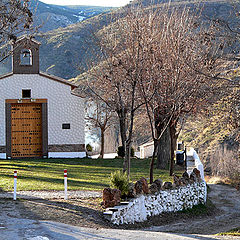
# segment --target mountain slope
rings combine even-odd
[[[56,5],[46,4],[38,0],[32,0],[31,5],[32,12],[33,12],[35,16],[34,18],[34,22],[36,26],[43,25],[40,29],[41,32],[45,32],[56,29],[60,27],[67,27],[68,25],[83,21],[85,19],[90,18],[97,15],[108,11],[112,9],[113,8],[108,7],[86,6],[62,6]]]
[[[84,56],[85,52],[84,47],[86,44],[84,39],[90,33],[88,25],[93,23],[96,25],[99,20],[98,15],[106,13],[115,8],[92,6],[62,6],[46,4],[38,0],[32,0],[30,5],[31,9],[34,14],[34,25],[39,27],[39,32],[36,38],[42,43],[40,51],[40,69],[43,71],[47,71],[52,74],[65,78],[70,78],[76,76],[79,72],[77,68],[79,61],[84,60]],[[11,71],[11,56],[5,61],[0,64],[0,75]],[[92,22],[90,18],[95,18]]]
[[[94,47],[91,43],[91,37],[93,33],[98,31],[110,23],[112,13],[109,12],[109,8],[78,6],[73,6],[69,7],[44,4],[42,2],[33,0],[33,8],[38,6],[36,15],[40,23],[45,18],[46,24],[40,29],[45,33],[37,35],[37,39],[42,42],[40,53],[40,69],[54,75],[65,78],[74,78],[84,70],[79,70],[79,66],[85,68],[90,60],[92,52],[95,51]],[[185,7],[183,6],[191,7],[194,11],[197,9],[203,9],[202,11],[204,16],[212,17],[217,16],[226,19],[232,17],[230,14],[232,7],[231,3],[227,1],[213,0],[209,0],[205,2],[199,1],[184,2],[186,1],[174,1],[174,6]],[[154,6],[151,5],[152,0],[139,0],[133,2],[122,8],[114,10],[114,14],[120,14],[121,11],[141,1],[144,7],[153,7],[157,8],[162,6],[166,1],[154,0]],[[0,66],[0,73],[8,72],[10,61],[3,66]],[[79,22],[79,18],[86,17],[83,21]],[[50,31],[44,32],[45,30],[55,28],[57,28]],[[47,15],[50,15],[47,22]],[[196,6],[192,4],[196,2]],[[72,22],[77,21],[76,24]]]
[[[47,58],[43,57],[42,67],[50,73],[67,78],[77,77],[75,75],[82,72],[76,69],[81,66],[86,66],[89,60],[89,57],[94,47],[89,43],[92,33],[99,30],[103,27],[108,25],[111,19],[111,13],[105,13],[86,20],[82,22],[69,26],[63,29],[58,29],[47,33],[44,37],[45,39],[43,45],[42,51]],[[216,16],[220,17],[224,19],[231,17],[229,13],[231,12],[232,6],[228,1],[220,1],[210,0],[195,6],[192,2],[188,3],[183,1],[175,2],[181,7],[185,6],[190,7],[194,10],[204,9],[202,11],[204,16],[212,17]],[[119,13],[130,5],[114,11],[115,15]],[[157,8],[162,6],[162,1],[156,1],[157,4],[153,6]],[[51,57],[53,53],[56,58]],[[135,2],[131,3],[135,5]],[[150,5],[146,5],[147,7]]]

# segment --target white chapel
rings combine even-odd
[[[39,71],[39,51],[40,43],[31,37],[23,37],[15,42],[12,46],[13,58],[12,64],[13,68],[11,73],[0,76],[0,158],[14,159],[19,158],[76,158],[85,156],[85,137],[84,130],[85,126],[84,115],[84,100],[80,97],[75,95],[73,91],[77,86],[69,81]]]

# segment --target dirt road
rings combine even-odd
[[[213,215],[203,215],[196,218],[182,218],[182,215],[176,219],[174,214],[169,222],[168,215],[166,219],[160,217],[148,222],[148,225],[141,225],[136,227],[142,229],[137,231],[117,229],[111,224],[106,222],[102,217],[99,205],[100,202],[97,203],[95,198],[79,199],[65,201],[60,199],[50,200],[23,200],[13,201],[10,199],[0,199],[0,240],[46,240],[59,239],[63,240],[78,239],[146,239],[168,239],[181,240],[199,239],[203,240],[214,239],[240,239],[239,237],[228,237],[214,236],[213,234],[229,230],[240,225],[240,192],[228,186],[222,185],[210,185],[209,197],[215,205],[217,209]],[[145,227],[155,222],[159,223],[160,226]],[[170,234],[162,232],[169,232]]]
[[[240,227],[240,192],[233,188],[229,186],[225,185],[220,185],[212,184],[210,186],[210,190],[208,195],[210,199],[217,208],[217,214],[214,216],[210,216],[204,217],[188,220],[179,220],[176,222],[167,225],[161,226],[155,226],[145,229],[147,230],[165,232],[170,232],[190,234],[215,234],[221,232],[227,231],[236,227]]]

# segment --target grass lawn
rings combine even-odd
[[[13,191],[13,171],[17,169],[18,175],[18,182],[17,189],[18,191],[25,190],[64,190],[63,179],[63,170],[68,169],[68,190],[101,190],[105,187],[109,187],[109,179],[110,173],[116,170],[122,169],[123,161],[122,159],[36,159],[32,160],[0,160],[0,190],[7,191]],[[131,159],[131,181],[139,180],[142,177],[149,178],[149,169],[150,159]],[[154,178],[160,178],[164,181],[170,181],[173,179],[169,175],[169,170],[163,170],[155,169],[154,174]],[[175,174],[182,174],[182,170],[177,170]]]

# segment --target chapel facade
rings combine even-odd
[[[23,37],[15,42],[12,46],[13,57],[12,66],[13,68],[11,73],[0,76],[0,113],[0,152],[0,158],[16,159],[17,158],[38,158],[85,157],[85,136],[84,131],[85,127],[84,112],[84,100],[80,97],[74,94],[74,90],[77,86],[70,82],[61,78],[41,72],[39,69],[39,51],[40,43],[31,37]]]

